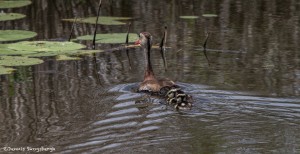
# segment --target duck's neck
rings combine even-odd
[[[145,48],[144,49],[145,56],[146,68],[144,74],[144,80],[151,80],[155,79],[154,73],[152,67],[150,58],[150,54],[151,46],[150,47],[149,43],[148,41],[148,46]]]

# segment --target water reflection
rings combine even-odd
[[[153,50],[152,54],[155,73],[160,76],[165,76],[177,81],[180,86],[195,98],[195,106],[189,111],[176,111],[161,99],[133,92],[143,75],[143,57],[139,49],[134,49],[129,52],[132,59],[132,69],[130,69],[125,51],[100,53],[93,57],[85,56],[82,60],[57,62],[53,57],[45,58],[45,64],[29,67],[20,67],[14,75],[0,76],[0,135],[0,146],[30,146],[34,147],[47,146],[54,146],[57,153],[150,153],[231,153],[299,153],[300,109],[299,93],[300,89],[299,52],[299,3],[295,1],[235,1],[227,0],[221,1],[179,0],[160,1],[156,0],[146,1],[125,1],[104,1],[103,15],[124,16],[133,16],[132,32],[150,31],[155,38],[157,43],[163,32],[163,28],[166,24],[169,28],[167,45],[172,48],[167,50],[168,71],[164,72],[163,63],[157,50]],[[0,23],[0,28],[29,29],[40,33],[36,39],[66,39],[70,32],[71,24],[59,20],[76,16],[85,17],[96,14],[97,1],[70,1],[47,0],[35,2],[30,6],[12,10],[27,14],[27,18],[17,21]],[[206,32],[212,32],[208,42],[208,53],[211,63],[209,67],[201,50]],[[75,29],[75,36],[93,33],[93,26],[82,24]],[[127,26],[110,27],[100,26],[99,32],[126,32]],[[199,15],[199,20],[184,20],[177,17],[181,15]],[[205,18],[200,15],[205,13],[218,13],[218,18]],[[110,48],[115,46],[99,44],[98,48]]]
[[[192,110],[179,112],[166,105],[162,100],[140,94],[132,93],[131,89],[135,84],[126,84],[113,87],[106,94],[120,93],[117,98],[111,97],[112,103],[104,108],[100,108],[97,110],[104,110],[93,116],[94,118],[89,120],[79,127],[76,125],[71,134],[65,136],[53,144],[60,149],[58,153],[66,153],[83,152],[94,153],[101,152],[110,153],[123,152],[128,153],[153,151],[158,152],[168,151],[171,152],[192,152],[197,151],[201,153],[206,151],[231,153],[242,152],[263,152],[267,151],[271,152],[275,149],[282,152],[297,152],[298,144],[297,146],[299,136],[295,134],[299,131],[300,105],[298,99],[257,97],[247,93],[214,90],[206,86],[199,85],[181,84],[187,90],[191,90],[195,100],[195,105]],[[282,148],[286,143],[290,146],[289,150]],[[138,102],[132,100],[144,100]]]

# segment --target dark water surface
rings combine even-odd
[[[165,73],[158,49],[152,51],[152,62],[156,75],[173,79],[189,94],[195,99],[194,106],[191,110],[177,111],[166,105],[162,99],[135,92],[139,82],[143,79],[144,63],[140,49],[132,49],[129,53],[132,65],[130,70],[125,51],[117,51],[98,53],[95,58],[87,56],[77,61],[56,61],[53,57],[45,58],[45,63],[30,67],[19,67],[14,74],[0,76],[0,145],[4,154],[3,147],[55,147],[55,153],[300,153],[300,2],[296,0],[275,1],[271,0],[252,1],[232,0],[192,0],[103,0],[102,15],[133,17],[131,32],[150,31],[158,44],[162,35],[164,25],[168,26],[167,45],[171,47],[167,52],[168,69]],[[35,0],[31,6],[11,10],[27,14],[26,18],[21,20],[1,23],[1,29],[28,29],[38,33],[36,40],[65,40],[70,32],[71,23],[61,22],[62,18],[72,18],[75,14],[81,17],[96,16],[97,2],[90,0],[83,1],[75,0]],[[92,34],[94,25],[78,24],[75,30],[75,36]],[[99,26],[99,33],[118,32],[126,32],[128,26]],[[211,33],[207,46],[210,63],[209,66],[201,50],[206,31]],[[180,15],[196,15],[201,17],[195,20],[180,19]],[[119,45],[98,45],[97,49],[108,49]],[[204,18],[201,14],[218,14],[217,18]],[[89,46],[91,42],[81,42]]]

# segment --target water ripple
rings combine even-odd
[[[142,146],[155,144],[174,140],[174,137],[168,133],[170,137],[168,137],[161,133],[167,129],[173,129],[175,128],[170,128],[164,123],[172,119],[170,115],[177,113],[175,111],[166,109],[164,104],[161,104],[159,99],[150,97],[145,94],[135,93],[131,91],[136,84],[128,84],[118,85],[111,88],[108,91],[113,94],[118,93],[117,97],[113,96],[110,98],[108,97],[104,100],[114,102],[112,106],[105,106],[106,115],[102,113],[95,115],[96,119],[89,122],[81,128],[77,128],[75,131],[81,130],[83,132],[79,133],[73,132],[79,135],[73,135],[66,138],[59,142],[58,146],[60,145],[66,147],[57,152],[63,153],[84,152],[93,153],[114,151],[121,148],[125,149],[129,146]],[[181,133],[185,135],[189,133]],[[150,144],[149,142],[149,138],[151,138]]]
[[[63,147],[58,153],[125,153],[137,153],[146,152],[150,147],[159,145],[159,149],[153,150],[160,153],[164,151],[164,147],[179,145],[185,146],[184,149],[197,146],[196,142],[204,142],[208,144],[221,144],[220,147],[230,147],[235,146],[246,147],[259,144],[263,145],[271,141],[266,136],[259,135],[264,127],[263,133],[270,135],[274,133],[274,126],[280,123],[281,128],[286,125],[295,126],[299,126],[300,108],[300,104],[297,98],[277,98],[256,96],[246,92],[214,90],[207,86],[182,83],[180,85],[185,92],[192,95],[195,101],[194,106],[191,110],[181,111],[177,111],[172,108],[168,108],[159,98],[152,97],[132,91],[136,85],[135,83],[119,85],[110,88],[109,93],[115,94],[105,100],[112,103],[103,107],[103,112],[94,116],[95,118],[73,132],[71,136],[60,141],[58,145]],[[184,152],[176,146],[171,151]],[[294,128],[289,131],[295,132],[299,131],[299,128]]]

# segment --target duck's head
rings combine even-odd
[[[146,48],[151,49],[152,43],[152,35],[148,32],[142,32],[139,34],[139,38],[135,43],[136,45],[140,45],[144,48]]]

